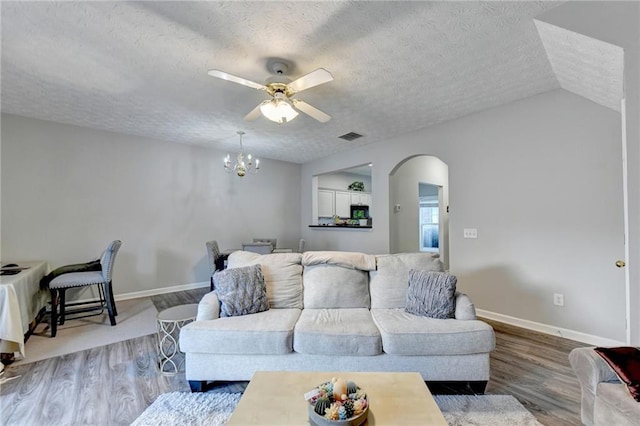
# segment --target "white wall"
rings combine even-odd
[[[565,269],[561,263],[568,253],[582,253],[584,239],[580,233],[566,232],[561,222],[539,235],[533,247],[544,246],[540,251],[530,250],[536,256],[518,256],[523,248],[520,244],[514,255],[509,254],[522,235],[536,237],[528,224],[504,223],[496,241],[489,247],[479,247],[477,256],[463,251],[458,236],[464,226],[479,227],[479,242],[486,231],[485,217],[480,217],[477,207],[486,202],[474,190],[493,188],[497,194],[506,186],[514,194],[518,188],[547,189],[551,198],[561,202],[548,208],[570,224],[575,208],[565,212],[563,203],[572,193],[574,159],[593,149],[603,150],[603,156],[586,163],[591,170],[576,187],[576,194],[590,196],[597,193],[607,197],[608,190],[617,191],[620,186],[619,171],[620,119],[608,111],[561,91],[551,93],[443,124],[412,135],[400,135],[395,139],[304,165],[302,176],[302,217],[303,235],[310,247],[382,252],[388,249],[388,220],[377,220],[372,231],[365,235],[306,230],[311,202],[309,191],[311,175],[373,161],[373,216],[382,219],[389,206],[387,180],[389,171],[402,159],[415,154],[432,154],[444,160],[449,166],[451,190],[451,268],[460,268],[471,279],[469,270],[486,268],[486,273],[497,263],[513,262],[504,277],[514,274],[516,287],[497,288],[491,273],[480,274],[478,281],[461,283],[473,295],[478,307],[527,321],[533,321],[578,332],[605,339],[624,340],[618,324],[611,326],[611,318],[618,320],[626,308],[625,302],[609,293],[611,283],[587,276],[588,289],[580,279],[580,265],[588,265],[586,258]],[[640,19],[640,4],[636,2],[568,2],[545,13],[538,19],[623,47],[625,51],[625,78],[628,170],[629,254],[627,265],[630,277],[631,344],[640,344]],[[540,306],[541,301],[548,301],[550,288],[578,296],[573,309],[551,310],[548,305]],[[548,167],[547,159],[570,151],[571,164],[554,165],[566,169],[565,176],[557,172],[557,181],[542,183],[538,177],[545,177]],[[489,200],[497,210],[516,212],[521,195],[511,200],[511,194],[506,194],[499,203]],[[498,147],[507,147],[515,160],[495,169],[494,155],[504,158]],[[513,148],[533,142],[537,150],[527,166],[525,157],[530,151],[514,152]],[[592,250],[607,256],[607,269],[615,253],[605,253],[597,246]],[[599,189],[583,194],[594,179]],[[547,284],[541,286],[539,273],[548,276]],[[540,244],[546,241],[560,242],[561,246]],[[566,270],[579,272],[566,279]],[[608,181],[613,186],[603,189],[602,181]],[[571,148],[570,144],[576,140],[582,143]],[[538,164],[533,160],[542,156]],[[585,212],[576,212],[578,218]]]
[[[389,243],[389,174],[399,162],[410,156],[423,154],[437,156],[449,166],[450,228],[450,270],[459,277],[459,287],[471,295],[478,308],[497,313],[618,341],[624,338],[620,320],[624,320],[622,292],[614,292],[602,278],[604,271],[611,267],[617,254],[603,252],[603,245],[621,247],[619,241],[602,241],[621,227],[621,217],[611,219],[605,210],[613,208],[621,212],[620,164],[621,152],[619,114],[563,90],[558,90],[432,127],[425,130],[304,165],[302,171],[303,219],[310,205],[311,176],[329,167],[343,167],[368,161],[373,162],[374,229],[368,233],[342,233],[338,230],[331,231],[303,229],[303,236],[311,247],[321,249],[325,244],[333,248],[378,253],[388,252]],[[562,310],[552,305],[552,295],[556,292],[565,294],[566,305]],[[461,233],[465,227],[478,228],[478,240],[464,240]]]
[[[630,298],[631,306],[630,337],[633,344],[640,345],[640,3],[636,1],[601,1],[591,2],[568,2],[543,14],[540,19],[544,21],[624,48],[625,72],[626,117],[629,199],[629,256],[627,266],[630,278]]]
[[[1,261],[12,260],[45,259],[52,267],[85,261],[99,255],[112,239],[121,239],[123,244],[116,260],[114,283],[114,293],[120,294],[207,281],[209,275],[205,245],[206,240],[216,239],[221,248],[237,247],[255,237],[278,237],[278,246],[296,248],[300,237],[300,165],[264,159],[260,173],[242,178],[224,172],[221,161],[226,152],[152,140],[2,114]]]

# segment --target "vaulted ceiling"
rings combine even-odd
[[[256,156],[301,163],[424,128],[430,125],[562,87],[609,108],[618,109],[622,91],[622,49],[536,20],[537,16],[559,4],[551,2],[229,2],[211,1],[189,2],[1,2],[2,21],[1,105],[3,112],[110,131],[225,150],[238,150],[237,130],[245,130],[244,146]],[[292,122],[280,125],[262,118],[248,123],[242,118],[265,98],[265,93],[208,76],[208,69],[218,69],[262,84],[271,75],[266,63],[277,57],[292,63],[288,76],[292,79],[322,67],[332,72],[335,80],[296,95],[333,117],[324,124],[302,114]],[[351,131],[364,136],[350,142],[337,137]]]

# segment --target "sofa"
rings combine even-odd
[[[238,250],[228,257],[228,269],[260,265],[266,287],[268,310],[246,315],[220,317],[220,301],[215,290],[206,294],[199,303],[196,320],[183,327],[180,333],[180,350],[185,353],[185,372],[192,391],[202,391],[208,381],[248,381],[257,370],[336,371],[382,371],[419,372],[427,383],[457,385],[477,393],[483,393],[489,378],[489,357],[496,344],[492,326],[477,319],[474,305],[468,296],[457,291],[453,296],[455,304],[453,318],[439,319],[411,314],[405,311],[410,270],[443,272],[443,265],[437,254],[417,253],[378,255],[333,251],[309,251],[302,253],[257,254]]]
[[[581,421],[588,426],[597,425],[640,426],[640,403],[634,400],[630,394],[625,384],[620,381],[616,373],[599,354],[595,352],[594,347],[580,347],[572,350],[569,355],[569,361],[581,387]]]

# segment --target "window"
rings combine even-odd
[[[435,252],[439,252],[439,208],[437,196],[420,197],[419,227],[420,225],[420,251]]]

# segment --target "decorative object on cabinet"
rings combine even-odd
[[[348,188],[349,190],[354,191],[364,191],[364,183],[361,181],[355,181],[349,185]]]
[[[224,160],[224,167],[225,171],[232,173],[236,173],[240,177],[245,176],[247,172],[255,174],[259,171],[260,167],[259,159],[255,159],[255,165],[254,163],[251,154],[247,154],[247,161],[244,160],[244,155],[242,141],[242,137],[246,132],[238,130],[237,133],[240,137],[240,150],[237,155],[236,163],[232,165],[229,153]]]

